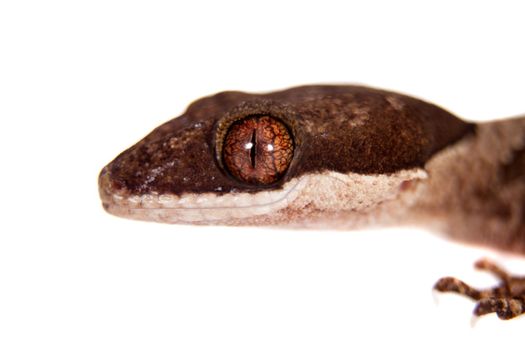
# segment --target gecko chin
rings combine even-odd
[[[392,213],[392,206],[407,207],[407,202],[400,206],[400,202],[415,198],[416,186],[407,186],[427,177],[425,170],[415,168],[390,174],[368,175],[351,173],[345,174],[327,171],[321,173],[304,175],[290,180],[283,184],[282,188],[252,193],[229,192],[225,193],[184,193],[180,195],[158,193],[154,192],[138,195],[129,194],[126,189],[117,188],[113,183],[108,172],[103,170],[99,178],[100,195],[105,209],[110,213],[122,217],[140,220],[179,224],[226,225],[273,225],[299,227],[347,228],[373,224],[384,213]],[[405,192],[411,192],[407,197]]]

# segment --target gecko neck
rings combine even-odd
[[[412,209],[415,215],[411,218],[418,224],[430,225],[440,231],[445,232],[451,237],[459,240],[523,254],[525,253],[525,117],[478,124],[475,133],[439,153],[428,162],[425,167],[430,177],[421,186],[418,199]]]

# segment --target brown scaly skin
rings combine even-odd
[[[509,274],[497,265],[486,259],[482,259],[475,263],[476,269],[487,271],[495,275],[501,281],[497,286],[489,289],[481,290],[472,287],[460,280],[453,277],[446,277],[442,278],[435,284],[434,289],[443,292],[453,292],[477,301],[476,306],[473,311],[475,316],[482,316],[491,313],[496,313],[499,318],[503,320],[509,320],[525,313],[525,277],[517,277]]]
[[[248,192],[267,191],[267,187],[244,183],[229,176],[217,165],[216,148],[220,148],[225,132],[232,123],[248,115],[272,115],[284,121],[294,134],[295,143],[294,158],[288,170],[281,180],[273,184],[273,188],[277,188],[290,179],[304,174],[329,170],[343,173],[376,174],[393,172],[422,165],[435,153],[473,131],[473,125],[457,118],[450,113],[436,106],[404,95],[358,86],[321,86],[305,86],[264,94],[250,94],[239,92],[225,92],[203,98],[192,103],[184,114],[165,123],[154,130],[142,140],[121,154],[103,169],[101,175],[108,173],[114,187],[138,195],[150,192],[179,194],[212,192],[219,186],[224,194],[231,191]],[[150,176],[161,168],[164,176]]]

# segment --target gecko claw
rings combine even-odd
[[[471,321],[470,319],[470,324],[471,328],[475,328],[480,318],[480,317],[475,314],[472,314]]]

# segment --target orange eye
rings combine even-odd
[[[282,177],[288,168],[293,156],[294,146],[292,137],[287,127],[280,121],[272,117],[265,116],[250,116],[234,123],[229,129],[224,140],[222,155],[224,164],[229,172],[239,180],[253,184],[261,184],[266,185],[274,183]]]

